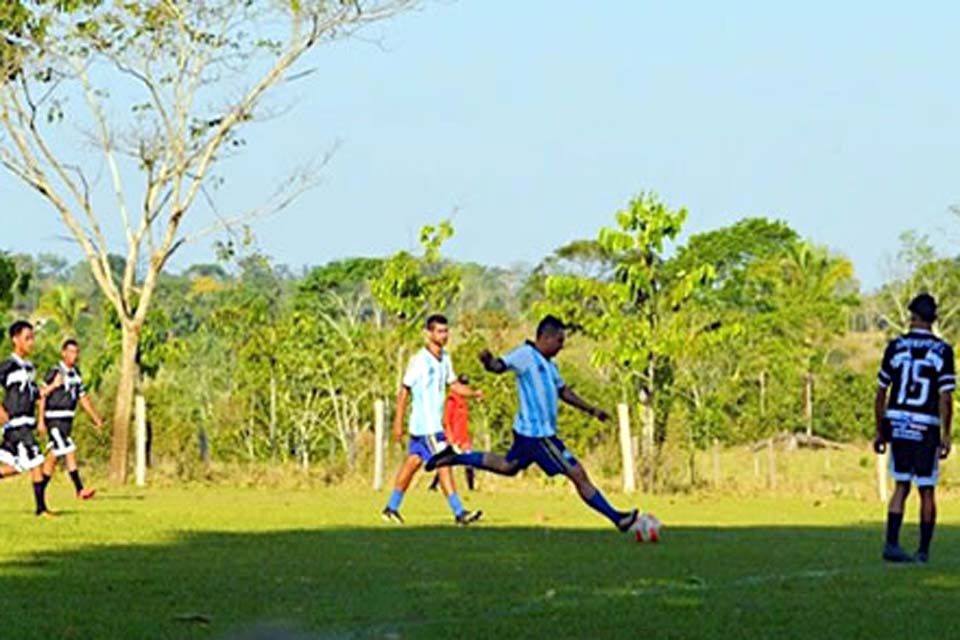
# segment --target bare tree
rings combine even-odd
[[[257,215],[282,209],[314,183],[316,168],[292,174],[261,207],[229,215],[218,213],[212,191],[217,181],[213,167],[243,144],[237,132],[262,110],[264,98],[282,84],[308,72],[296,68],[306,54],[320,44],[352,35],[362,28],[412,7],[417,0],[143,0],[120,3],[101,0],[73,0],[52,3],[6,0],[0,8],[0,159],[8,171],[41,195],[50,204],[83,251],[98,286],[118,316],[123,331],[119,384],[113,423],[111,480],[125,481],[131,408],[136,384],[138,344],[162,269],[184,244]],[[99,190],[97,179],[86,172],[92,152],[98,157],[110,187]],[[115,274],[108,261],[115,240],[126,259],[122,274]],[[86,144],[81,152],[64,142],[65,134],[80,131]],[[84,105],[82,111],[67,111],[76,101]],[[107,231],[119,227],[122,240]]]

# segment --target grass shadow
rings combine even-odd
[[[881,531],[859,527],[670,528],[659,546],[633,544],[609,530],[522,528],[336,528],[258,533],[184,533],[165,544],[100,546],[62,552],[28,554],[0,565],[0,591],[3,595],[3,626],[6,637],[101,638],[282,637],[281,631],[241,631],[266,622],[311,638],[634,638],[749,637],[753,638],[866,637],[943,637],[960,596],[960,528],[940,527],[932,566],[891,568],[878,561]]]

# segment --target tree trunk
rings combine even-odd
[[[109,474],[110,482],[121,484],[125,482],[127,475],[129,436],[135,389],[139,375],[137,359],[141,327],[132,323],[122,322],[122,347],[120,365],[120,373],[113,422],[113,432]]]
[[[807,373],[805,377],[805,412],[806,432],[807,438],[812,437],[813,433],[813,413],[814,409],[813,386],[814,378],[812,373]]]

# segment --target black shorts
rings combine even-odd
[[[894,439],[891,443],[891,472],[894,479],[898,482],[913,482],[919,487],[935,487],[938,481],[939,473],[939,443],[933,440],[917,441]]]
[[[44,456],[31,428],[23,425],[23,427],[4,430],[2,444],[0,444],[0,464],[8,464],[21,472],[33,469],[43,464]]]
[[[72,426],[72,421],[64,420],[48,420],[47,425],[49,436],[49,442],[47,446],[47,450],[52,452],[54,456],[59,458],[76,451],[76,445],[71,436]]]

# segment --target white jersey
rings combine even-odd
[[[451,359],[447,351],[442,351],[440,358],[435,357],[427,348],[423,348],[412,357],[403,378],[403,386],[411,390],[412,402],[412,411],[408,429],[412,436],[429,436],[443,433],[443,415],[447,386],[454,383],[456,379]]]

